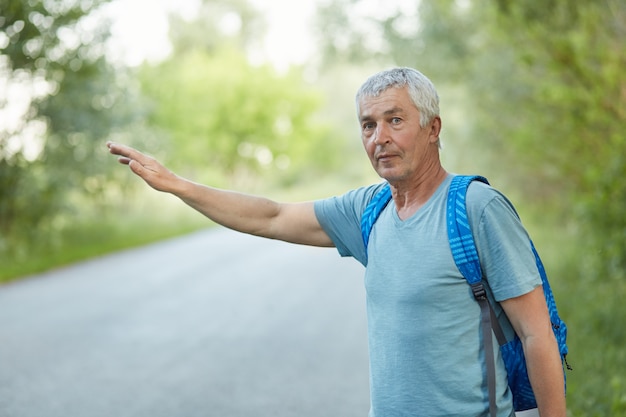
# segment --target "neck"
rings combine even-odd
[[[392,195],[399,217],[404,220],[410,217],[415,213],[427,202],[447,176],[448,174],[440,164],[438,164],[410,181],[403,181],[396,184],[391,183]]]

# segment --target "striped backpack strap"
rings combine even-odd
[[[450,246],[455,263],[462,274],[471,286],[482,282],[482,275],[478,255],[470,226],[466,208],[466,194],[469,184],[473,181],[477,180],[489,184],[486,178],[479,176],[459,176],[454,177],[451,182],[448,194],[446,211],[448,236]]]
[[[390,186],[387,182],[372,198],[366,207],[361,218],[361,232],[364,244],[366,257],[367,257],[367,253],[369,238],[374,224],[384,209],[391,199],[391,191]]]
[[[470,286],[473,294],[481,309],[481,323],[487,371],[487,380],[490,416],[495,417],[497,413],[496,394],[496,377],[492,330],[492,328],[500,344],[504,344],[506,340],[488,300],[486,290],[483,282],[479,258],[470,226],[466,208],[466,193],[470,183],[476,180],[489,184],[486,178],[479,176],[456,176],[452,179],[448,194],[446,212],[449,243],[455,264]]]

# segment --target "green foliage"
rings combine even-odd
[[[550,4],[553,13],[538,13],[530,3],[513,2],[508,5],[504,14],[500,16],[502,29],[497,32],[503,36],[508,35],[510,42],[526,46],[518,52],[517,63],[530,71],[529,76],[517,78],[529,94],[518,96],[517,105],[523,108],[524,122],[510,132],[513,149],[533,171],[538,169],[537,161],[550,161],[550,178],[556,185],[565,184],[571,195],[579,224],[591,226],[580,228],[587,238],[587,250],[594,254],[589,272],[594,273],[598,279],[626,279],[626,218],[623,214],[626,208],[626,185],[620,180],[626,173],[626,140],[623,134],[623,127],[626,120],[626,74],[623,69],[626,65],[626,3],[617,1],[595,2],[577,2],[574,8],[570,2],[553,0]]]
[[[263,32],[263,21],[245,0],[204,0],[194,23],[172,16],[171,25],[176,55],[156,68],[143,67],[137,79],[131,70],[110,64],[104,54],[109,25],[91,14],[109,0],[65,0],[61,2],[42,0],[0,0],[0,79],[28,100],[15,119],[0,126],[0,260],[8,274],[32,271],[21,267],[35,266],[34,256],[49,266],[94,252],[77,250],[72,240],[80,241],[81,230],[98,234],[89,224],[88,215],[100,221],[133,193],[133,186],[118,187],[114,183],[126,181],[126,170],[119,169],[104,148],[104,141],[109,139],[132,144],[146,150],[157,149],[174,168],[197,179],[217,179],[213,184],[252,178],[269,177],[283,185],[289,185],[341,162],[342,146],[328,126],[318,122],[315,115],[322,104],[321,96],[303,83],[297,70],[281,76],[267,66],[252,66],[240,50],[254,48]],[[5,115],[16,101],[4,96],[0,98],[0,112]],[[148,97],[140,96],[140,82]],[[99,245],[84,244],[85,249]]]
[[[450,73],[461,74],[466,69],[458,64],[468,58],[471,53],[467,37],[473,35],[479,23],[468,17],[467,11],[456,0],[441,0],[434,2],[408,2],[400,0],[389,0],[384,8],[368,13],[365,2],[358,0],[335,0],[322,3],[318,8],[316,22],[320,47],[323,53],[324,66],[333,66],[338,64],[358,64],[367,63],[374,64],[379,68],[386,65],[412,66],[431,76],[432,80],[450,83],[455,77],[448,77]],[[441,71],[441,77],[436,76]]]
[[[29,71],[43,70],[44,71],[63,70],[70,61],[74,60],[74,66],[79,66],[86,55],[93,55],[92,51],[86,47],[89,42],[96,41],[103,35],[103,27],[97,28],[88,34],[83,33],[83,38],[75,38],[77,32],[72,33],[80,23],[80,19],[101,4],[109,0],[91,0],[87,1],[75,0],[57,1],[57,2],[38,0],[21,1],[17,0],[1,0],[0,5],[2,12],[0,19],[0,31],[5,38],[6,44],[2,49],[2,54],[9,57],[10,69],[23,69]]]
[[[10,159],[4,158],[0,159],[0,253],[4,250],[9,243],[7,237],[19,227],[21,234],[31,237],[36,228],[27,226],[37,226],[46,215],[46,207],[33,203],[47,194],[49,189],[42,175],[42,168],[40,164],[29,163],[20,157],[14,157]]]
[[[278,170],[288,177],[304,169],[325,169],[337,161],[337,147],[328,128],[315,120],[314,115],[321,105],[321,96],[305,86],[296,72],[278,76],[270,66],[252,66],[241,53],[227,47],[213,52],[197,49],[172,58],[157,67],[144,67],[140,75],[144,93],[153,100],[153,111],[150,115],[150,123],[159,129],[168,132],[174,144],[168,158],[175,169],[217,169],[233,174],[251,170],[268,169]]]
[[[44,240],[56,216],[65,213],[67,194],[79,189],[85,192],[94,192],[93,182],[102,168],[92,156],[112,130],[125,121],[120,104],[123,99],[118,76],[104,55],[104,42],[108,35],[107,22],[89,21],[89,15],[105,0],[52,2],[39,0],[23,1],[5,1],[0,6],[3,11],[0,21],[0,78],[14,92],[9,99],[0,98],[0,108],[6,116],[6,122],[0,128],[0,178],[1,246],[25,244],[36,239]],[[17,108],[18,100],[10,100],[17,96],[26,103],[22,109]]]
[[[173,16],[171,35],[175,53],[166,61],[154,67],[144,66],[139,75],[144,95],[149,99],[149,125],[170,139],[170,145],[160,144],[167,162],[175,171],[215,184],[224,181],[231,182],[266,173],[286,185],[296,182],[300,177],[324,171],[338,163],[342,147],[341,142],[328,126],[316,120],[316,115],[323,104],[321,95],[303,83],[301,72],[293,68],[288,74],[277,74],[271,66],[251,64],[249,57],[243,51],[253,51],[264,30],[264,21],[246,1],[215,0],[203,2],[196,18],[192,21],[183,21]]]
[[[566,320],[569,328],[568,338],[569,354],[568,359],[574,370],[567,372],[568,415],[572,417],[603,416],[623,416],[625,410],[624,389],[626,370],[626,334],[621,324],[626,318],[626,310],[623,305],[623,300],[626,296],[626,281],[613,279],[593,280],[580,267],[580,260],[585,250],[580,244],[575,233],[559,222],[560,216],[554,213],[546,213],[537,208],[528,227],[546,264],[546,269],[549,275],[561,316]]]

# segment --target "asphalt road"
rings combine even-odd
[[[367,346],[362,268],[355,260],[341,259],[335,250],[299,246],[242,235],[218,228],[85,262],[0,287],[0,417],[239,417],[289,416],[306,417],[366,417],[369,406]]]

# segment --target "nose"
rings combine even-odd
[[[379,123],[376,127],[376,129],[374,133],[374,144],[379,145],[387,143],[390,141],[390,137],[389,132],[384,123]]]

